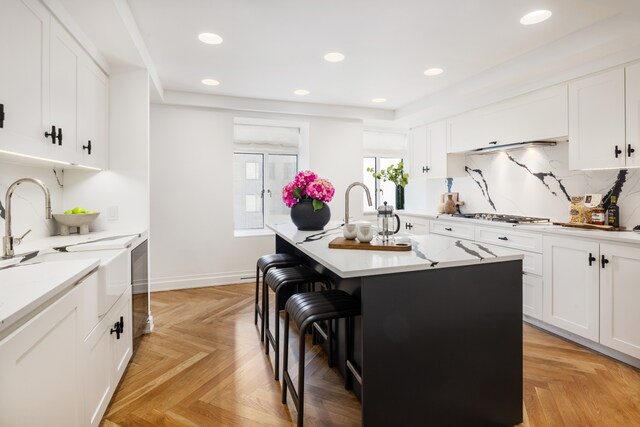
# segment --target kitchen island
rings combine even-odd
[[[406,252],[393,252],[329,249],[328,243],[343,232],[338,224],[328,224],[322,232],[299,231],[289,222],[269,225],[276,234],[276,251],[296,254],[306,259],[307,263],[329,277],[336,288],[344,290],[357,297],[362,304],[362,314],[355,322],[354,360],[362,375],[362,385],[354,383],[354,390],[362,401],[362,424],[366,426],[410,425],[513,425],[522,422],[522,255],[515,251],[437,235],[407,236],[413,250]],[[343,325],[340,321],[335,331],[338,350],[338,367],[343,371],[345,350]]]

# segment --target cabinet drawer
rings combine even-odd
[[[511,229],[477,226],[475,229],[475,240],[478,242],[483,242],[502,246],[515,249],[519,249],[529,251],[540,253],[542,252],[542,235],[538,234],[512,230]]]
[[[542,254],[523,251],[522,252],[524,256],[523,261],[523,272],[535,275],[542,276],[543,272],[543,258]]]
[[[433,220],[435,221],[430,221],[430,226],[429,228],[431,233],[445,235],[453,237],[457,237],[470,240],[474,240],[474,224],[463,224],[451,222],[441,221]]]
[[[418,217],[414,217],[403,215],[400,216],[401,222],[401,226],[400,231],[406,233],[419,235],[420,234],[427,234],[429,231],[429,220],[422,218]]]
[[[543,291],[543,283],[542,278],[526,274],[523,274],[523,313],[538,320],[542,320],[543,313],[542,309]]]

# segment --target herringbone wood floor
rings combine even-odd
[[[145,337],[135,358],[131,363],[103,419],[102,427],[125,426],[290,426],[295,418],[295,410],[291,402],[288,406],[280,404],[280,383],[274,381],[270,359],[263,353],[257,330],[253,323],[254,284],[241,284],[152,294],[152,308],[156,324],[155,333]],[[524,426],[640,426],[640,371],[525,324],[524,331]],[[337,371],[328,368],[324,353],[307,343],[305,426],[360,426],[360,406],[353,394],[344,390],[342,380]],[[293,371],[298,358],[291,352],[290,365]]]

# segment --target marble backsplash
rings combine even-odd
[[[450,191],[457,192],[465,203],[461,212],[492,212],[543,217],[556,221],[568,221],[569,215],[570,196],[591,193],[600,193],[604,195],[607,205],[612,194],[617,195],[621,216],[621,225],[631,228],[640,224],[640,169],[603,170],[593,171],[571,171],[568,167],[568,143],[561,143],[556,146],[529,148],[511,151],[469,155],[466,158],[466,176],[446,179],[436,179],[428,180],[424,183],[416,182],[417,188],[410,192],[412,198],[417,196],[416,192],[426,191],[426,200],[422,201],[407,201],[406,209],[424,209],[429,212],[436,212],[440,194]]]

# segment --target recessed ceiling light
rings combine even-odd
[[[345,55],[341,53],[337,52],[331,52],[324,55],[324,59],[327,61],[332,62],[339,62],[345,59]]]
[[[387,99],[385,98],[375,98],[371,100],[371,102],[376,103],[383,103],[387,101]]]
[[[529,13],[525,15],[519,20],[522,25],[531,25],[539,23],[544,21],[551,17],[552,12],[548,10],[538,10]]]
[[[221,44],[223,41],[222,37],[216,34],[210,33],[202,33],[198,35],[199,40],[204,43],[214,45]]]
[[[213,86],[217,86],[221,83],[220,82],[214,79],[204,79],[201,81],[204,85]]]
[[[424,75],[429,76],[435,76],[443,73],[444,70],[440,68],[430,68],[424,71]]]
[[[302,96],[304,95],[308,95],[311,93],[307,90],[303,89],[298,89],[293,92],[295,93],[293,94]]]

